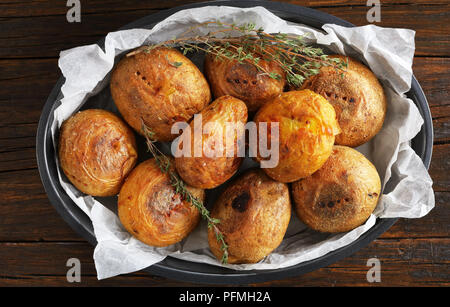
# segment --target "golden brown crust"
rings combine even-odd
[[[256,111],[264,104],[280,94],[283,90],[286,83],[284,71],[274,62],[269,62],[262,59],[257,63],[267,71],[277,73],[282,77],[278,80],[274,79],[262,74],[254,65],[246,62],[240,63],[236,60],[231,60],[223,58],[217,58],[212,55],[207,55],[205,59],[205,74],[211,86],[211,89],[215,98],[225,95],[231,95],[245,102],[250,113]]]
[[[310,175],[320,168],[328,158],[331,153],[335,139],[335,135],[339,133],[339,128],[334,110],[330,103],[320,95],[309,90],[295,91],[285,92],[273,100],[267,103],[259,110],[254,119],[258,127],[261,122],[279,122],[279,161],[277,166],[273,168],[264,168],[264,171],[272,178],[278,181],[285,182],[292,182]],[[262,161],[261,157],[258,156],[257,160]],[[270,147],[270,138],[268,142]]]
[[[382,127],[386,112],[386,99],[383,88],[374,74],[365,66],[356,60],[346,57],[336,55],[332,57],[344,59],[348,59],[348,67],[341,77],[342,72],[330,67],[322,67],[319,74],[312,77],[305,82],[302,87],[304,89],[310,89],[322,95],[334,106],[342,133],[336,137],[336,144],[354,147],[358,146],[368,141],[377,134]]]
[[[109,196],[116,195],[119,191],[124,179],[135,165],[137,158],[136,144],[133,132],[121,119],[110,112],[98,109],[89,109],[75,114],[63,123],[60,130],[58,149],[60,165],[67,177],[75,187],[84,193],[96,196]]]
[[[136,238],[146,244],[159,247],[171,245],[180,241],[188,235],[198,224],[200,217],[199,210],[186,201],[182,201],[180,195],[175,193],[174,187],[171,185],[169,176],[161,171],[157,165],[154,159],[149,159],[138,165],[131,173],[126,180],[120,192],[118,200],[118,213],[120,220],[125,228]],[[203,190],[190,187],[187,188],[194,196],[203,201],[205,195]]]
[[[348,231],[357,227],[364,223],[376,207],[380,193],[381,187],[380,179],[376,169],[370,161],[357,151],[349,147],[343,146],[334,146],[332,154],[322,168],[310,176],[292,184],[292,193],[297,214],[302,221],[311,228],[318,231],[331,233]]]
[[[194,121],[190,122],[191,140],[191,152],[190,157],[179,156],[183,146],[179,146],[175,161],[176,170],[182,179],[192,186],[200,188],[210,189],[218,186],[227,180],[238,170],[243,158],[238,156],[238,136],[244,137],[244,126],[247,120],[247,109],[245,103],[238,99],[230,96],[222,96],[213,102],[201,112],[203,127],[209,122],[215,123],[214,130],[207,134],[204,134],[202,139],[198,138],[194,140]],[[224,146],[221,157],[213,156],[206,151],[218,136],[222,136]],[[234,133],[226,134],[226,122],[231,123],[241,123]],[[202,155],[198,157],[195,156],[195,147],[203,148]],[[234,155],[226,155],[231,150],[233,150]]]
[[[225,241],[228,246],[228,263],[256,263],[272,252],[281,243],[290,220],[291,208],[288,185],[272,180],[258,168],[248,171],[228,186],[218,198],[211,212],[211,217],[220,219],[218,227],[224,235]],[[217,242],[213,229],[208,229],[208,239],[211,251],[218,259],[222,258],[221,245]]]
[[[207,106],[211,99],[211,95],[208,83],[198,68],[187,58],[175,49],[161,48],[154,49],[149,52],[141,52],[129,57],[124,57],[117,65],[111,76],[111,93],[114,101],[125,120],[137,131],[142,134],[142,118],[147,126],[155,133],[155,139],[162,141],[171,141],[177,136],[170,133],[172,124],[178,121],[189,121],[191,117]]]

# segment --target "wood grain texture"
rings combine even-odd
[[[60,51],[76,46],[94,43],[106,34],[132,21],[159,10],[197,1],[171,0],[167,1],[111,0],[88,1],[82,8],[82,24],[67,24],[65,1],[49,0],[36,0],[30,1],[10,0],[0,4],[0,193],[0,277],[0,286],[199,286],[139,272],[98,281],[92,257],[94,248],[87,243],[64,222],[51,205],[41,184],[35,158],[35,136],[40,113],[48,95],[60,75],[57,60]],[[355,254],[329,266],[301,276],[254,285],[280,286],[450,286],[449,262],[450,240],[449,234],[450,170],[450,106],[448,102],[450,70],[449,31],[449,5],[447,0],[407,0],[403,1],[383,0],[381,26],[416,29],[416,53],[413,69],[428,99],[433,119],[435,138],[430,174],[434,182],[436,206],[431,213],[420,219],[401,219],[383,235]],[[368,7],[361,0],[318,0],[308,1],[292,0],[284,2],[313,7],[360,25],[367,24],[365,17]],[[69,285],[66,280],[66,260],[72,257],[78,257],[82,264],[82,283]],[[367,260],[373,257],[380,259],[382,267],[382,283],[370,284],[366,282]]]
[[[133,6],[128,5],[124,8],[116,3],[106,3],[92,7],[88,5],[82,7],[82,23],[67,23],[65,15],[67,8],[59,2],[51,4],[34,3],[35,7],[14,10],[10,8],[1,12],[10,12],[14,17],[0,17],[0,41],[4,42],[0,47],[0,58],[45,57],[56,57],[60,51],[81,45],[94,43],[108,32],[113,31],[130,22],[157,11],[161,7],[157,5],[149,5],[154,1],[129,1]],[[410,28],[416,30],[416,55],[426,55],[443,56],[448,55],[449,32],[450,28],[448,4],[437,5],[433,4],[414,5],[408,4],[387,4],[382,7],[382,20],[379,24],[386,27]],[[357,25],[367,25],[366,14],[369,8],[362,1],[359,5],[339,6],[327,6],[325,1],[323,6],[317,7],[317,9],[344,19]],[[171,2],[176,6],[182,1],[164,1],[168,8]],[[51,9],[49,13],[45,13],[47,5]],[[302,1],[290,1],[296,4],[302,4]]]
[[[83,13],[91,14],[102,12],[123,12],[143,10],[160,10],[193,3],[205,2],[205,0],[181,0],[159,1],[134,1],[112,0],[97,0],[82,3],[82,9]],[[0,4],[0,17],[15,18],[24,16],[25,17],[45,16],[52,15],[66,15],[68,8],[65,3],[58,0],[34,0],[30,1],[16,0],[10,0]],[[367,0],[290,0],[286,1],[277,1],[281,2],[315,8],[326,7],[331,7],[366,6]],[[448,4],[448,0],[405,0],[401,1],[393,0],[383,0],[381,5],[413,4],[411,5],[425,5]]]
[[[273,281],[253,285],[262,286],[290,286],[294,285],[311,286],[358,286],[369,285],[366,279],[367,268],[367,260],[375,257],[381,260],[382,282],[377,285],[404,286],[413,286],[419,284],[429,286],[441,285],[446,286],[450,285],[447,278],[450,273],[449,264],[449,254],[450,238],[439,239],[433,238],[431,239],[399,239],[391,240],[379,239],[373,242],[370,247],[364,248],[357,253],[325,268],[296,277],[283,280]],[[19,279],[28,285],[37,285],[41,283],[46,283],[46,275],[58,280],[57,285],[67,283],[65,277],[67,270],[66,263],[68,258],[80,258],[82,275],[82,285],[90,285],[96,277],[95,268],[91,260],[93,247],[86,243],[78,242],[51,243],[43,242],[41,243],[0,243],[0,259],[4,260],[0,264],[0,283],[9,283],[13,281],[17,284]],[[123,285],[122,281],[130,279],[125,285],[152,286],[170,285],[185,286],[192,284],[172,281],[163,278],[150,275],[142,272],[127,275],[126,277],[103,280],[94,284]]]

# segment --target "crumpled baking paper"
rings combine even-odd
[[[402,217],[407,218],[419,218],[428,213],[434,206],[434,196],[431,179],[421,160],[409,146],[409,142],[419,131],[424,121],[414,103],[403,94],[409,90],[412,76],[412,64],[415,47],[414,42],[415,31],[404,29],[383,28],[373,25],[348,28],[331,24],[324,25],[322,31],[284,21],[262,7],[240,8],[217,6],[209,6],[180,11],[149,29],[134,29],[109,33],[106,37],[104,50],[97,45],[83,46],[60,52],[59,66],[66,80],[61,90],[63,95],[60,106],[55,110],[52,130],[55,147],[57,143],[57,133],[61,123],[80,108],[86,100],[95,95],[108,85],[110,73],[116,56],[144,44],[156,43],[173,38],[190,27],[199,23],[216,20],[226,23],[241,24],[251,22],[269,32],[278,32],[305,35],[312,41],[322,45],[337,53],[349,55],[357,58],[369,66],[383,84],[388,100],[388,109],[383,128],[375,138],[358,148],[376,167],[381,177],[384,190],[376,209],[364,225],[346,233],[334,234],[324,234],[310,230],[293,214],[285,238],[279,247],[258,264],[224,265],[235,270],[274,269],[286,267],[322,256],[352,242],[373,226],[378,218]],[[208,248],[206,226],[203,221],[183,242],[164,248],[150,247],[133,238],[122,226],[116,214],[105,206],[105,200],[85,195],[76,190],[58,168],[60,183],[70,197],[91,219],[98,243],[93,254],[99,279],[140,270],[161,261],[167,256],[219,266],[224,266],[217,261]],[[199,28],[199,34],[204,34],[207,30]]]

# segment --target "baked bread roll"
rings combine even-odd
[[[153,139],[160,141],[171,141],[177,136],[171,133],[171,125],[178,121],[189,121],[193,115],[201,111],[211,101],[211,95],[208,83],[198,68],[185,56],[175,49],[160,47],[147,52],[143,51],[122,59],[117,65],[111,76],[110,86],[112,97],[124,119],[138,132],[142,134],[142,120],[154,134]]]
[[[181,156],[181,150],[186,149],[186,144],[182,143],[178,144],[175,161],[176,170],[182,179],[190,185],[198,188],[211,189],[216,187],[228,180],[238,169],[243,159],[245,152],[239,156],[239,147],[243,145],[245,134],[244,126],[247,120],[247,109],[245,103],[238,99],[228,95],[222,96],[213,102],[200,113],[202,117],[202,130],[208,130],[204,127],[209,124],[212,128],[209,132],[205,132],[202,137],[194,138],[195,126],[194,119],[190,124],[190,152],[186,150],[186,156]],[[236,130],[231,130],[227,133],[227,125],[237,123]],[[195,149],[197,148],[201,149],[196,157]],[[243,143],[238,143],[240,139]]]
[[[58,149],[60,165],[65,174],[72,184],[82,192],[94,196],[109,196],[116,195],[119,191],[124,179],[135,165],[137,158],[137,152],[135,138],[133,132],[119,117],[108,111],[97,109],[89,109],[73,115],[62,124],[60,131]]]
[[[139,240],[147,245],[161,247],[177,243],[187,236],[197,225],[200,219],[200,212],[191,203],[181,199],[181,195],[176,193],[174,188],[171,184],[169,175],[161,171],[154,159],[149,159],[139,164],[130,174],[121,189],[118,200],[118,213],[120,221],[129,233]],[[190,192],[202,202],[205,194],[203,190],[190,187],[187,187]]]
[[[342,131],[336,138],[336,144],[356,147],[368,141],[377,134],[382,127],[386,112],[386,99],[383,88],[377,78],[366,66],[351,58],[336,55],[335,57],[344,60],[348,59],[348,67],[346,72],[339,71],[332,67],[322,67],[318,74],[305,81],[302,87],[304,89],[310,89],[322,95],[332,104],[335,109],[340,127]]]
[[[228,246],[228,263],[256,263],[272,252],[282,241],[288,226],[291,214],[291,206],[288,185],[272,180],[259,169],[253,169],[246,172],[227,187],[218,198],[211,212],[211,216],[220,220],[217,226],[224,236],[224,240]],[[209,246],[214,255],[220,260],[223,254],[220,243],[218,242],[213,228],[209,228],[208,233]]]
[[[277,63],[263,60],[259,60],[258,64],[267,71],[276,73],[282,77],[278,80],[270,77],[261,73],[255,66],[250,63],[244,62],[240,63],[236,60],[231,60],[224,58],[218,58],[213,55],[207,55],[205,59],[205,74],[211,86],[211,89],[215,98],[225,95],[230,95],[242,100],[246,103],[249,112],[257,111],[263,104],[279,95],[283,90],[286,83],[284,72]]]
[[[332,154],[322,168],[310,176],[292,184],[292,193],[298,217],[309,227],[318,231],[332,233],[349,231],[363,224],[374,210],[377,204],[381,188],[380,178],[374,165],[357,151],[349,147],[343,146],[334,146]]]
[[[278,123],[279,127],[279,156],[278,163],[275,167],[262,169],[273,179],[283,182],[292,182],[310,175],[320,168],[328,158],[331,153],[335,139],[335,135],[340,132],[333,106],[323,97],[309,90],[285,92],[262,107],[255,116],[254,120],[258,128],[258,134],[262,133],[260,123],[268,123],[267,132],[271,132],[271,123]],[[268,147],[277,145],[272,145],[268,134],[267,141]],[[257,161],[265,159],[258,153]]]

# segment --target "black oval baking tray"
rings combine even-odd
[[[145,269],[148,273],[187,282],[215,284],[247,284],[287,278],[303,274],[331,264],[354,253],[368,244],[391,227],[398,219],[378,219],[374,226],[352,243],[346,246],[315,259],[282,269],[268,270],[237,271],[211,265],[191,262],[169,257],[163,261]],[[38,168],[45,189],[52,204],[65,221],[78,233],[89,242],[95,246],[96,242],[91,221],[88,217],[69,197],[64,191],[59,183],[53,145],[50,130],[54,110],[59,104],[62,97],[60,90],[65,78],[60,77],[50,94],[44,106],[39,123],[36,142]],[[144,17],[121,28],[120,30],[135,28],[151,28],[157,23],[180,10],[211,5],[222,5],[246,8],[247,7],[262,6],[281,18],[291,22],[300,23],[318,29],[325,23],[332,23],[347,27],[355,26],[346,21],[328,14],[312,9],[290,4],[256,0],[258,1],[212,1],[182,6],[166,10]],[[432,119],[426,98],[416,78],[413,75],[411,89],[407,95],[417,106],[424,120],[422,128],[410,144],[428,169],[431,160],[433,137]],[[97,43],[103,47],[104,39]]]

